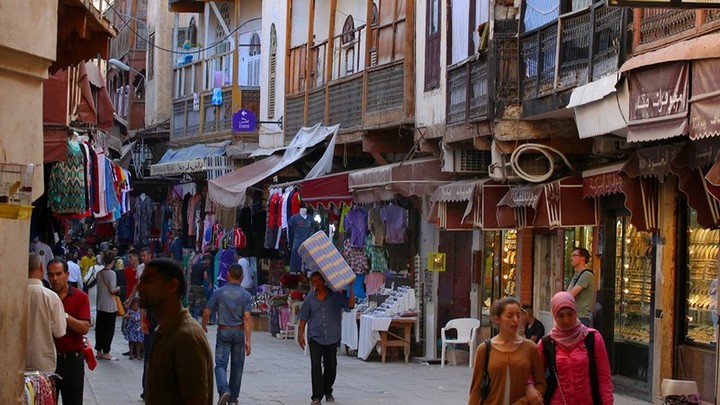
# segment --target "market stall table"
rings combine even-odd
[[[379,349],[383,364],[385,361],[386,355],[388,347],[402,347],[405,355],[405,362],[409,361],[411,341],[411,327],[417,323],[418,317],[375,317],[368,315],[362,315],[360,319],[360,329],[358,343],[358,357],[366,361],[373,349],[379,342]]]

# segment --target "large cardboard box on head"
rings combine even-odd
[[[326,234],[322,231],[318,231],[303,242],[298,249],[299,254],[311,272],[319,271],[325,279],[327,284],[332,290],[337,291],[344,289],[353,282],[356,276],[340,253],[332,243]]]

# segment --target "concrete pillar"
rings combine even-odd
[[[43,193],[43,180],[42,83],[47,78],[49,64],[56,58],[57,16],[58,3],[41,0],[28,0],[19,2],[14,0],[0,0],[0,26],[4,28],[0,32],[0,86],[3,90],[3,95],[0,99],[0,163],[35,163],[36,167],[32,193],[35,198]],[[0,368],[0,381],[4,382],[0,389],[0,404],[20,403],[23,397],[23,379],[27,334],[26,302],[27,266],[29,243],[29,220],[0,219],[0,256],[4,260],[0,270],[0,345],[3,349],[2,364]]]

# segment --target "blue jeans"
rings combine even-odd
[[[230,401],[233,402],[237,401],[239,395],[241,384],[245,358],[245,340],[244,329],[241,328],[222,329],[217,332],[215,354],[215,376],[218,393],[230,392]],[[228,361],[230,357],[230,379],[228,385],[227,371]]]

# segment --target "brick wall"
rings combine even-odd
[[[519,285],[520,289],[519,294],[520,302],[524,304],[532,304],[533,288],[533,233],[531,228],[525,228],[518,231],[518,257],[520,257],[519,264],[520,268],[519,269],[521,280]]]

